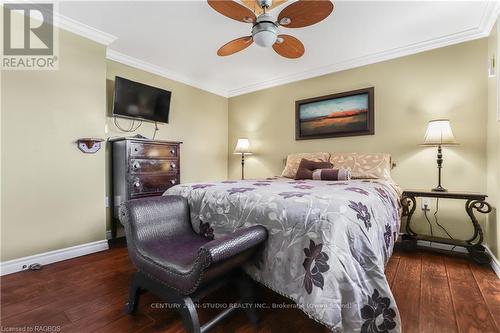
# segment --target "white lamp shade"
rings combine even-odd
[[[441,145],[453,145],[457,144],[451,128],[450,121],[446,119],[435,120],[429,121],[423,144],[424,145],[434,146]]]
[[[248,139],[246,138],[239,138],[236,145],[234,152],[234,154],[243,154],[247,155],[252,154],[250,150],[250,143]]]

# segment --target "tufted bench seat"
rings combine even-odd
[[[125,228],[129,256],[138,270],[133,276],[130,283],[129,298],[127,310],[131,315],[137,308],[140,292],[147,290],[165,299],[169,303],[175,304],[182,316],[185,327],[188,332],[206,332],[234,311],[236,307],[228,308],[203,326],[200,326],[194,303],[207,294],[230,281],[236,282],[241,297],[240,302],[253,303],[253,296],[251,292],[251,283],[240,269],[243,264],[251,260],[257,249],[267,239],[267,230],[261,226],[254,226],[236,231],[213,240],[204,237],[194,232],[191,225],[189,207],[186,199],[180,196],[164,196],[132,200],[125,203],[120,207],[120,220]],[[256,311],[250,307],[245,307],[250,320],[257,323]]]

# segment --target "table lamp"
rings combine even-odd
[[[250,143],[248,139],[246,138],[239,138],[236,145],[234,152],[234,154],[241,154],[241,179],[244,180],[244,169],[245,155],[251,155],[252,153],[250,150]]]
[[[441,172],[443,160],[442,147],[443,146],[457,145],[456,141],[451,128],[450,121],[446,119],[438,119],[429,121],[423,144],[423,146],[437,146],[438,148],[437,156],[438,176],[438,186],[432,189],[432,191],[439,192],[446,192],[447,190],[441,186]]]

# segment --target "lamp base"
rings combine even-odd
[[[443,160],[442,149],[441,145],[439,145],[438,148],[437,158],[438,176],[438,186],[432,189],[431,191],[434,192],[447,192],[447,190],[441,186],[441,172]]]
[[[431,191],[434,192],[447,192],[448,190],[444,188],[440,185],[438,185],[438,186],[432,189]]]

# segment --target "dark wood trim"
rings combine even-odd
[[[164,143],[179,144],[183,144],[183,142],[182,141],[162,140],[143,138],[135,137],[131,136],[133,137],[120,137],[108,138],[107,141],[111,142],[128,140],[131,141],[140,142],[144,142],[149,143],[147,142],[160,143]]]
[[[354,136],[371,135],[375,134],[374,100],[374,99],[374,87],[360,89],[317,97],[295,101],[295,126],[296,124],[295,139],[297,140],[320,139],[326,138],[343,137]],[[332,99],[364,94],[368,93],[368,130],[364,131],[353,131],[338,133],[332,133],[306,136],[302,136],[300,132],[300,123],[299,114],[301,105]]]
[[[440,192],[421,190],[404,190],[404,196],[408,197],[412,196],[417,197],[443,198],[452,199],[459,199],[466,200],[470,199],[479,200],[485,200],[487,197],[487,195],[481,193],[467,192]]]

